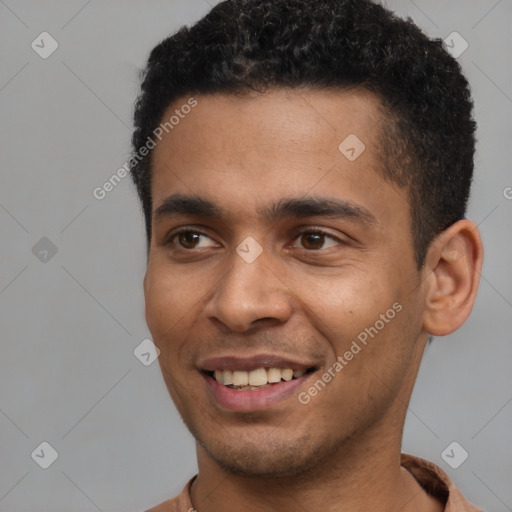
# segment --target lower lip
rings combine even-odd
[[[215,400],[222,407],[231,411],[249,412],[266,410],[274,406],[294,394],[304,381],[310,374],[305,375],[299,378],[279,383],[260,390],[251,390],[241,391],[229,388],[217,382],[213,377],[203,374],[208,389]]]

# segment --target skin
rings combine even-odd
[[[191,491],[193,506],[201,512],[291,509],[334,511],[442,511],[441,503],[427,495],[400,463],[400,446],[405,416],[428,334],[439,336],[455,331],[466,319],[474,302],[482,260],[482,246],[476,226],[468,220],[459,221],[437,237],[429,247],[424,266],[418,271],[413,251],[408,193],[383,178],[378,137],[386,122],[380,115],[378,98],[365,91],[322,91],[275,89],[241,98],[219,94],[196,96],[199,105],[156,145],[153,155],[153,229],[144,284],[147,323],[160,352],[159,360],[165,383],[185,423],[196,438],[199,472]],[[248,357],[264,352],[312,364],[318,369],[296,393],[267,410],[245,413],[224,410],[210,397],[197,364],[208,357],[230,354]],[[282,199],[312,197],[344,200],[367,210],[373,219],[315,217],[266,219],[259,208]],[[298,401],[297,394],[306,390],[346,352],[357,335],[376,322],[396,302],[403,308],[306,406]],[[198,195],[221,207],[225,214],[212,218],[188,214],[154,215],[164,199],[173,194]],[[350,134],[356,134],[367,148],[356,160],[350,162],[337,147]],[[254,238],[264,251],[253,263],[246,263],[235,250],[248,235]],[[182,227],[205,234],[173,236]],[[181,98],[168,108],[169,115],[189,98]],[[326,236],[308,237],[311,228],[324,230]]]

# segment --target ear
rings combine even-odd
[[[439,235],[430,245],[426,256],[424,269],[425,289],[425,301],[423,317],[423,327],[426,332],[435,336],[442,336],[452,333],[466,321],[473,307],[480,278],[483,258],[483,248],[481,238],[477,226],[466,218],[453,224]]]

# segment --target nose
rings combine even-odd
[[[246,262],[235,252],[231,261],[232,267],[221,280],[215,292],[206,306],[206,312],[209,318],[227,331],[246,332],[263,325],[267,326],[278,325],[286,322],[292,314],[292,303],[293,293],[278,276],[277,272],[271,268],[271,258],[267,257],[264,251],[256,260],[251,263]]]

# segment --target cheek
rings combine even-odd
[[[167,263],[158,261],[149,263],[144,285],[146,319],[150,330],[162,334],[172,329],[193,310],[194,306],[199,302],[206,292],[206,288],[201,285],[201,278],[195,274],[190,276],[185,271],[177,269]]]
[[[371,396],[385,391],[382,387],[384,381],[392,391],[398,392],[399,383],[406,370],[414,349],[417,332],[413,332],[417,316],[413,304],[403,296],[403,285],[393,273],[360,271],[353,270],[344,275],[328,279],[309,278],[305,280],[303,290],[307,290],[307,306],[306,311],[310,311],[309,320],[313,326],[329,342],[333,361],[342,356],[341,367],[333,368],[335,374],[342,378],[333,378],[332,391],[343,391],[344,399],[350,401],[346,396],[361,397],[366,396],[371,401]],[[338,399],[335,392],[325,403],[334,406]]]
[[[390,308],[397,299],[396,288],[386,280],[376,274],[371,274],[365,269],[347,269],[335,274],[320,277],[316,275],[303,277],[300,285],[295,288],[297,294],[307,306],[306,310],[311,312],[311,319],[319,330],[328,338],[340,343],[340,351],[348,338],[356,337],[359,332],[372,325]]]
[[[168,366],[167,362],[176,359],[169,357],[170,353],[174,353],[179,350],[179,344],[183,335],[182,331],[186,322],[188,314],[192,309],[197,294],[193,293],[194,287],[184,285],[183,280],[178,273],[169,271],[155,265],[149,265],[147,270],[144,289],[146,322],[155,343],[160,350],[161,354],[159,358],[161,365]]]
[[[167,272],[156,272],[154,267],[148,267],[144,291],[145,301],[146,322],[151,334],[153,341],[160,351],[158,361],[164,381],[172,399],[178,406],[183,407],[182,402],[187,400],[188,389],[182,377],[179,355],[184,345],[187,332],[190,328],[187,324],[187,310],[191,310],[186,297],[188,288],[182,286],[179,279]]]

